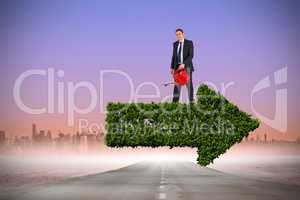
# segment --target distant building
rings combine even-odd
[[[88,150],[87,135],[83,135],[83,133],[80,137],[80,151],[83,152],[87,152]]]
[[[52,134],[50,130],[49,131],[48,129],[47,134],[46,136],[49,141],[53,140],[52,139]]]
[[[28,136],[24,136],[18,137],[16,135],[15,140],[15,145],[20,149],[25,149],[29,147],[30,147],[31,143],[31,141],[29,137]]]
[[[51,146],[52,144],[52,135],[50,130],[47,131],[47,134],[45,130],[41,130],[38,132],[36,125],[37,124],[32,124],[32,144],[35,146],[42,146],[40,147],[47,146]]]
[[[77,131],[75,135],[72,136],[72,144],[76,146],[78,146],[80,143],[80,133]]]
[[[6,140],[5,133],[6,132],[1,130],[0,133],[0,145],[4,145]]]
[[[32,126],[32,138],[36,138],[35,137],[37,134],[36,124],[33,123]]]
[[[260,140],[260,138],[258,134],[257,133],[256,140],[258,143]]]
[[[55,138],[55,146],[57,150],[67,150],[72,146],[73,136],[72,138],[70,134],[65,134],[61,132],[59,133],[57,138]]]
[[[267,140],[267,134],[265,132],[264,137],[264,141],[266,144]]]

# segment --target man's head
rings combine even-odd
[[[178,41],[183,41],[184,37],[184,33],[183,29],[179,28],[177,28],[175,32],[176,32],[176,37]]]

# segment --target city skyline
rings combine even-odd
[[[61,131],[59,131],[55,134],[53,134],[51,130],[39,129],[37,129],[37,125],[34,123],[32,123],[31,128],[32,131],[31,134],[23,135],[18,135],[20,134],[15,135],[11,135],[4,131],[5,130],[0,130],[0,143],[4,141],[5,140],[15,140],[21,138],[32,139],[30,140],[34,141],[36,136],[37,139],[38,137],[47,138],[51,140],[57,138],[67,136],[65,137],[80,136],[86,136],[90,135],[98,136],[98,135],[102,137],[102,140],[105,135],[105,133],[100,131],[88,132],[90,131],[83,131],[81,132],[77,131],[74,133],[65,133]],[[269,133],[257,134],[255,130],[254,132],[250,132],[248,136],[243,139],[243,142],[253,141],[260,142],[267,142],[282,141],[289,142],[287,141],[294,142],[300,142],[300,137],[299,137],[294,140],[276,140],[276,138],[272,138],[267,134]]]

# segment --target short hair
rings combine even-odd
[[[183,29],[181,28],[177,28],[175,32],[181,31],[180,32],[184,33]]]

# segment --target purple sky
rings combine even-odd
[[[142,82],[154,82],[159,88],[161,98],[152,99],[159,102],[163,97],[172,94],[172,87],[165,88],[160,84],[170,80],[169,67],[171,59],[172,43],[175,39],[174,30],[178,27],[184,28],[186,38],[193,40],[195,48],[194,60],[195,70],[193,76],[195,88],[199,83],[208,81],[220,88],[222,83],[235,82],[227,91],[226,97],[238,105],[241,109],[251,113],[250,100],[251,91],[260,80],[267,76],[271,78],[271,87],[257,94],[254,101],[255,108],[260,113],[272,119],[275,108],[275,89],[288,88],[288,131],[283,134],[264,124],[257,132],[261,134],[267,132],[274,137],[290,139],[300,137],[299,128],[300,75],[300,46],[299,1],[277,0],[175,1],[91,1],[2,1],[0,8],[0,71],[1,75],[0,84],[1,97],[0,110],[1,117],[0,128],[14,134],[30,134],[31,122],[36,122],[41,128],[50,129],[55,132],[59,130],[74,131],[77,127],[67,127],[66,114],[52,114],[32,115],[25,113],[18,108],[13,98],[13,89],[15,81],[20,74],[29,69],[46,69],[50,67],[64,71],[64,78],[56,78],[56,81],[69,82],[89,81],[94,84],[99,93],[99,71],[107,69],[123,70],[132,78],[135,90]],[[45,77],[34,77],[23,84],[22,97],[27,104],[39,107],[44,106],[47,98]],[[105,101],[127,101],[129,89],[128,82],[122,76],[109,76],[106,80]],[[286,65],[288,66],[287,84],[274,85],[273,73]],[[77,115],[97,123],[102,123],[103,117],[97,108],[92,112],[83,116]],[[77,104],[84,108],[89,103],[88,93],[82,89],[76,97]],[[143,87],[143,93],[153,93],[153,87]],[[182,90],[185,98],[187,90]]]

